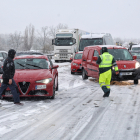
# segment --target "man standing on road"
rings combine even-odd
[[[20,103],[19,93],[18,92],[18,88],[13,78],[15,73],[15,67],[13,59],[14,59],[16,52],[15,50],[11,49],[8,51],[8,57],[5,59],[3,67],[3,74],[2,79],[3,77],[3,83],[1,84],[0,91],[0,98],[1,100],[1,96],[4,90],[8,88],[6,87],[9,87],[13,96],[14,100],[14,104],[22,105],[24,104]]]
[[[102,47],[102,55],[99,56],[96,63],[99,65],[99,82],[100,86],[104,92],[103,98],[104,97],[109,97],[110,93],[110,84],[112,73],[112,67],[113,65],[116,73],[116,74],[120,74],[119,73],[118,67],[114,58],[111,54],[109,54],[107,47]]]

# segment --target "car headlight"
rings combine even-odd
[[[0,83],[3,83],[3,79],[0,79]]]
[[[135,66],[136,69],[140,67],[140,63],[138,61],[137,63],[136,61]]]
[[[37,83],[42,83],[47,84],[51,82],[52,80],[52,78],[47,78],[49,79],[45,79],[37,81],[35,82]]]
[[[73,63],[73,65],[77,65],[78,67],[78,64],[77,63]]]

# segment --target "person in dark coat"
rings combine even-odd
[[[17,104],[22,105],[22,103],[20,103],[20,99],[18,91],[18,88],[13,78],[15,73],[15,67],[13,59],[14,59],[16,52],[14,49],[10,49],[8,52],[8,57],[5,59],[3,67],[3,74],[2,79],[3,77],[3,82],[0,88],[0,99],[1,97],[1,96],[4,90],[8,88],[6,87],[9,87],[13,96],[14,102],[14,104]]]

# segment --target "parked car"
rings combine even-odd
[[[50,63],[47,57],[48,56],[40,55],[36,56],[36,55],[30,55],[26,56],[19,56],[14,59],[15,67],[15,74],[14,79],[17,85],[18,85],[18,89],[20,94],[20,97],[25,97],[40,96],[44,96],[49,97],[53,99],[55,98],[55,91],[58,90],[58,70],[57,72],[58,65],[53,65],[51,61]],[[9,88],[3,93],[3,97],[12,97],[12,95],[10,90]],[[3,80],[1,76],[0,81],[0,87]]]
[[[4,73],[3,72],[3,69],[2,68],[4,60],[7,58],[8,54],[6,51],[0,51],[0,74]]]
[[[18,52],[17,51],[16,56],[27,55],[45,55],[43,53],[32,51],[20,51],[22,52]]]
[[[82,69],[81,65],[81,61],[83,53],[84,52],[78,52],[76,53],[75,54],[75,55],[71,63],[71,74],[74,74],[76,72],[82,72],[82,71],[81,67]]]
[[[137,59],[136,59],[139,63],[140,61],[140,50],[138,51],[130,51],[132,55],[133,56],[137,56]]]
[[[140,51],[140,45],[132,45],[131,50],[132,51]]]
[[[96,63],[98,56],[102,54],[101,49],[102,51],[102,47],[107,47],[109,52],[109,53],[113,55],[115,59],[119,69],[119,75],[116,75],[115,72],[114,67],[112,67],[112,80],[116,81],[133,80],[134,80],[134,84],[138,84],[138,79],[140,79],[140,63],[137,61],[136,60],[137,56],[132,56],[130,52],[124,47],[119,46],[115,46],[109,45],[111,46],[102,45],[101,46],[97,46],[85,47],[84,52],[83,50],[82,63],[82,77],[83,79],[87,79],[89,77],[99,78],[99,67]]]

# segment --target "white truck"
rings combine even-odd
[[[74,58],[73,57],[75,53],[75,52],[79,51],[79,44],[81,36],[84,35],[91,34],[88,32],[77,29],[59,29],[56,33],[55,37],[52,41],[52,45],[54,45],[54,58],[55,62],[62,61],[70,61],[70,58]]]
[[[79,47],[79,51],[83,51],[85,49],[83,48],[87,46],[100,45],[115,45],[114,41],[110,33],[93,33],[86,35],[82,35],[80,41]]]

